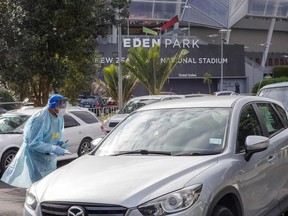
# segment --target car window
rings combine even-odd
[[[276,104],[274,104],[274,106],[280,115],[282,120],[285,125],[285,127],[288,127],[288,120],[287,115],[285,109],[284,109],[278,105]]]
[[[143,106],[157,102],[161,101],[159,100],[161,99],[134,99],[136,100],[129,101],[119,112],[119,114],[129,114],[134,111]]]
[[[73,117],[69,115],[65,115],[64,118],[64,128],[72,127],[80,125]]]
[[[29,119],[30,116],[26,115],[18,115],[4,114],[0,116],[0,134],[11,133],[22,133],[25,122]]]
[[[81,99],[81,103],[93,103],[97,102],[97,99],[94,97],[89,97]]]
[[[72,111],[70,112],[79,118],[83,121],[88,124],[96,123],[99,122],[94,113],[87,111]]]
[[[245,140],[247,136],[252,135],[263,135],[263,132],[260,126],[260,124],[255,111],[251,104],[246,106],[241,110],[239,125],[238,127],[237,140],[237,152],[241,152],[245,151],[245,147],[244,149],[245,144]]]
[[[99,104],[104,105],[105,103],[105,102],[103,98],[99,97],[98,100]]]
[[[277,115],[275,111],[271,105],[272,104],[264,103],[262,104],[257,104],[257,105],[264,120],[266,127],[268,131],[269,135],[271,135],[275,133],[284,128],[284,127]]]
[[[103,98],[97,96],[94,96],[90,97],[83,98],[80,100],[80,104],[86,103],[91,104],[97,104],[97,103],[101,105],[102,107],[105,103],[105,102]]]

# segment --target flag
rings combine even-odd
[[[154,35],[158,35],[158,32],[143,26],[143,32],[145,33]]]
[[[161,31],[163,31],[170,27],[171,26],[172,26],[179,21],[178,19],[178,15],[177,15],[163,25],[161,28]]]

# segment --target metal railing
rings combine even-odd
[[[89,108],[87,109],[94,113],[98,116],[105,116],[109,115],[110,116],[116,114],[118,109],[118,106],[112,106],[108,107],[104,107],[94,108]]]

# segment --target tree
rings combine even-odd
[[[207,82],[209,93],[210,95],[211,93],[211,87],[210,87],[212,83],[212,77],[210,73],[206,72],[205,71],[203,79],[203,83],[206,84]]]
[[[115,100],[118,101],[118,68],[115,64],[111,64],[111,65],[104,68],[103,71],[104,79],[105,83],[101,79],[96,80],[96,83],[105,90],[110,97]],[[131,97],[136,88],[138,83],[138,79],[132,73],[128,71],[125,65],[123,65],[122,70],[122,101],[124,105]]]
[[[98,36],[106,36],[108,29],[106,24],[121,25],[128,16],[129,1],[125,0],[57,0],[44,0],[40,1],[20,0],[1,0],[0,5],[0,76],[1,81],[7,86],[15,89],[22,97],[28,97],[34,100],[34,104],[41,106],[47,103],[48,96],[51,91],[59,92],[60,90],[65,93],[70,92],[70,96],[73,98],[86,86],[91,86],[91,81],[95,76],[97,72],[97,68],[95,62]],[[72,82],[75,76],[77,84],[82,84],[75,88],[71,87],[71,80]]]
[[[12,93],[4,89],[0,89],[0,103],[3,102],[14,102],[13,96]],[[15,109],[17,106],[17,105],[12,103],[10,104],[2,104],[1,107],[7,110]]]
[[[129,48],[128,60],[124,63],[131,72],[138,78],[141,83],[148,91],[150,95],[160,94],[161,90],[162,90],[164,85],[167,80],[180,59],[184,57],[188,52],[188,51],[184,49],[170,58],[166,58],[166,61],[161,62],[160,50],[160,46],[155,46],[149,49],[141,47],[137,48]]]

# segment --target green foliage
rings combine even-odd
[[[103,69],[104,81],[105,81],[104,83],[101,79],[96,80],[97,84],[101,86],[108,94],[113,99],[117,101],[118,101],[118,75],[119,73],[118,68],[115,64],[111,64]],[[124,65],[123,64],[122,71],[122,104],[125,104],[131,97],[131,96],[136,88],[138,83],[138,79],[130,72],[128,71],[126,66]]]
[[[257,83],[253,86],[252,93],[256,93],[264,86],[270,84],[282,82],[288,81],[288,77],[281,77],[279,78],[274,78],[264,79],[261,81]]]
[[[209,93],[211,93],[211,88],[210,87],[212,83],[212,75],[210,73],[206,72],[205,71],[203,79],[203,83],[206,84],[207,82]]]
[[[3,102],[14,102],[13,96],[12,93],[9,92],[9,91],[1,89],[0,92],[0,103]],[[7,110],[15,109],[16,107],[16,105],[14,104],[2,104],[4,105],[0,105],[3,108]]]
[[[129,3],[125,0],[113,0],[109,1],[105,0],[44,0],[40,1],[20,0],[22,1],[11,0],[9,1],[1,1],[0,8],[0,77],[1,81],[23,97],[33,98],[35,105],[46,105],[49,93],[53,89],[55,93],[60,91],[65,93],[74,91],[72,98],[84,88],[91,85],[91,77],[95,77],[97,72],[97,68],[95,63],[97,43],[97,37],[107,35],[107,23],[116,25],[123,24],[123,20],[128,17],[128,9]],[[77,88],[70,87],[73,75],[76,78]],[[118,14],[120,14],[121,19],[118,19]]]
[[[128,60],[124,64],[128,69],[132,73],[136,76],[144,87],[148,90],[149,94],[153,95],[160,94],[161,90],[162,90],[165,83],[169,77],[175,67],[178,63],[180,59],[187,55],[188,51],[184,49],[180,51],[180,52],[169,58],[167,58],[165,62],[161,62],[160,49],[159,45],[154,47],[147,49],[143,47],[135,48],[129,48]]]
[[[288,77],[288,67],[286,66],[275,66],[272,71],[273,73],[273,77],[275,78],[284,77]]]

